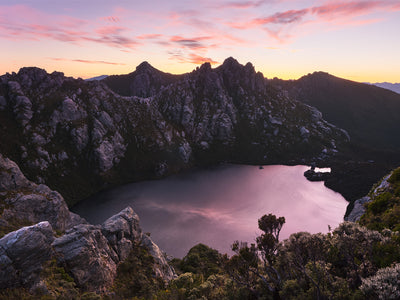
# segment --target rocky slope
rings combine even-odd
[[[0,79],[0,133],[2,137],[0,152],[14,160],[28,178],[38,184],[45,183],[62,194],[70,205],[108,185],[166,175],[192,166],[228,162],[261,164],[274,163],[303,163],[313,161],[323,161],[336,153],[339,145],[347,142],[349,137],[346,132],[326,122],[319,111],[309,106],[288,98],[286,94],[268,84],[260,73],[256,73],[252,64],[242,65],[232,58],[228,58],[220,68],[213,69],[206,63],[191,73],[178,76],[171,76],[156,70],[146,63],[141,64],[133,74],[124,78],[108,77],[104,82],[90,82],[66,77],[61,73],[48,74],[43,70],[35,68],[23,68],[17,73],[3,75]],[[111,78],[119,85],[124,86],[129,83],[129,97],[116,94],[121,91],[110,83]]]
[[[345,220],[354,222],[358,221],[361,217],[366,211],[365,205],[389,190],[390,188],[390,184],[388,180],[391,175],[392,174],[388,174],[375,186],[373,188],[368,195],[356,200],[354,203],[354,206],[348,216],[346,216]]]
[[[0,155],[0,238],[0,289],[24,287],[32,292],[51,294],[52,286],[48,284],[45,270],[50,261],[55,260],[57,265],[69,274],[78,288],[83,291],[107,292],[112,285],[117,273],[117,266],[125,260],[135,247],[144,247],[154,259],[153,274],[167,282],[175,277],[175,272],[168,264],[162,252],[150,238],[142,233],[136,213],[129,207],[107,220],[102,225],[90,225],[83,219],[69,211],[66,204],[61,196],[44,185],[37,185],[26,179],[14,162]],[[29,224],[33,225],[21,227]]]

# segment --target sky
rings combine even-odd
[[[88,78],[105,74],[126,74],[134,71],[137,65],[145,60],[161,71],[177,74],[189,72],[206,61],[217,67],[230,55],[243,64],[250,62],[268,78],[296,79],[313,71],[324,71],[340,77],[362,82],[400,82],[400,61],[399,57],[400,41],[400,0],[328,0],[324,1],[302,0],[196,0],[140,1],[132,0],[0,0],[0,74],[18,71],[20,67],[35,66],[45,69],[49,72],[60,71],[68,76]]]

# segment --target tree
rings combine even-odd
[[[276,254],[279,244],[279,235],[285,220],[284,216],[277,218],[275,215],[269,214],[261,217],[258,221],[259,229],[264,232],[256,239],[257,245],[251,243],[250,247],[245,243],[237,241],[232,245],[232,249],[236,254],[227,262],[227,270],[233,280],[239,284],[246,286],[258,299],[259,296],[259,285],[266,289],[272,294],[275,299],[280,299],[279,292],[282,287],[282,280],[278,270],[273,266],[276,258]]]

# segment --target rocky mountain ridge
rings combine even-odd
[[[39,184],[45,183],[62,194],[68,203],[72,204],[102,188],[114,184],[163,176],[196,165],[204,165],[225,162],[262,164],[275,163],[301,163],[327,160],[338,151],[338,146],[348,141],[349,137],[346,132],[326,122],[319,111],[312,107],[290,99],[287,95],[267,83],[261,73],[256,73],[252,64],[240,65],[234,58],[229,58],[220,67],[213,69],[206,63],[191,73],[172,77],[153,68],[147,63],[141,64],[130,78],[135,78],[131,84],[133,96],[122,96],[113,91],[102,81],[87,82],[67,77],[57,72],[50,74],[38,68],[23,68],[17,73],[0,76],[0,133],[2,137],[0,152],[16,161],[28,178]]]

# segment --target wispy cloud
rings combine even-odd
[[[259,18],[252,20],[252,24],[258,25],[273,24],[288,24],[301,21],[302,19],[309,11],[308,9],[303,9],[301,10],[291,10],[274,14],[274,15],[264,18]]]
[[[219,62],[212,59],[211,58],[202,56],[194,53],[190,53],[186,54],[181,51],[169,51],[170,59],[172,59],[182,63],[201,64],[209,62],[212,65],[219,64]]]
[[[255,8],[260,6],[264,3],[269,1],[263,0],[259,1],[232,1],[219,4],[216,5],[217,8],[224,9],[230,9],[228,8],[237,9],[244,9]]]
[[[165,37],[161,34],[143,34],[135,37],[137,38],[135,39],[144,40],[152,40],[159,39]]]
[[[120,22],[120,18],[117,16],[109,16],[105,17],[99,18],[103,21],[114,23],[116,23]]]
[[[291,39],[293,35],[289,33],[292,29],[295,29],[309,23],[331,23],[340,24],[339,28],[346,26],[357,26],[369,24],[381,21],[382,18],[372,17],[373,13],[385,11],[388,12],[400,10],[400,4],[396,1],[389,0],[369,1],[365,0],[345,1],[334,1],[330,0],[319,6],[314,6],[296,10],[289,10],[275,13],[266,17],[259,17],[244,21],[229,22],[225,23],[230,27],[236,29],[246,30],[261,26],[271,37],[283,43],[284,42]]]
[[[73,59],[59,58],[49,57],[48,59],[55,61],[59,61],[74,62],[89,64],[101,64],[112,65],[116,65],[123,66],[127,64],[123,63],[119,63],[106,61],[90,60],[78,59]]]
[[[110,25],[98,27],[96,23],[63,15],[49,15],[28,6],[18,5],[13,6],[0,6],[0,37],[12,40],[35,40],[50,39],[62,42],[72,42],[76,44],[81,44],[87,42],[92,42],[118,48],[134,48],[140,43],[130,37],[128,28],[121,26]],[[118,23],[120,19],[116,16],[105,17],[105,21],[113,23]]]
[[[180,47],[192,49],[200,49],[209,47],[209,45],[206,45],[202,43],[203,41],[210,40],[213,38],[208,36],[198,37],[189,38],[178,36],[171,36],[170,41],[180,46]]]

